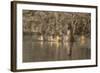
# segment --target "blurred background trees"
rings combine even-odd
[[[91,32],[91,15],[90,13],[86,13],[70,12],[61,12],[45,11],[39,11],[27,10],[23,10],[23,32],[28,33],[35,33],[46,36],[49,35],[61,35],[66,34],[67,31],[69,26],[71,25],[72,29],[73,29],[72,31],[74,35],[86,35],[90,36]]]

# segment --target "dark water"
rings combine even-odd
[[[47,61],[54,61],[69,60],[79,60],[86,59],[90,59],[91,54],[90,51],[91,51],[90,44],[90,39],[88,38],[84,39],[86,40],[80,41],[79,40],[80,37],[76,37],[76,41],[74,42],[66,42],[68,41],[64,42],[52,42],[44,41],[46,42],[40,41],[33,40],[35,39],[31,37],[33,36],[28,35],[24,35],[23,40],[23,62],[32,62]]]

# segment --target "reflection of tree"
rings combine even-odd
[[[44,36],[45,39],[45,36],[50,35],[55,36],[53,35],[58,35],[60,36],[67,33],[68,28],[69,26],[73,27],[71,29],[73,35],[82,35],[80,34],[88,35],[86,34],[90,35],[91,32],[90,31],[91,25],[90,27],[91,21],[91,15],[88,13],[78,13],[72,12],[74,13],[70,12],[58,12],[42,11],[37,11],[27,10],[23,10],[23,28],[24,26],[23,31],[26,32],[36,32]]]

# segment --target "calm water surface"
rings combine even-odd
[[[48,61],[54,61],[69,60],[79,60],[86,59],[90,59],[90,54],[91,56],[90,50],[91,52],[90,44],[90,40],[89,38],[85,38],[85,40],[80,40],[80,37],[76,37],[76,41],[74,42],[66,42],[68,41],[64,42],[52,42],[44,41],[46,42],[41,41],[37,41],[33,40],[36,39],[31,37],[33,36],[28,35],[24,35],[23,40],[23,62],[33,62]]]

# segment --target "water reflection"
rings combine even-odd
[[[82,42],[79,37],[78,36],[79,40],[79,41],[72,42],[68,41],[35,41],[31,39],[33,38],[30,38],[30,37],[26,35],[25,37],[24,35],[23,44],[23,62],[31,62],[46,61],[53,61],[68,60],[74,60],[79,59],[77,60],[82,59],[90,59],[90,40],[89,38],[85,40],[84,38],[85,43],[82,45],[83,41],[82,43],[83,39],[82,38]]]
[[[71,56],[72,52],[73,42],[71,42],[65,41],[67,42],[63,42],[63,46],[61,46],[67,50],[68,57],[69,56]]]

